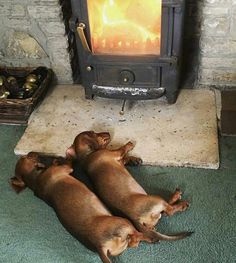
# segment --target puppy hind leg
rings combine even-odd
[[[99,248],[98,250],[97,248],[97,251],[103,263],[112,263],[107,254],[108,254],[108,251],[104,251],[104,249],[103,248]]]
[[[172,205],[181,199],[182,195],[182,193],[180,189],[178,188],[177,187],[174,193],[171,197],[168,202],[171,206]]]
[[[171,205],[167,205],[164,211],[164,213],[168,215],[168,216],[172,216],[173,215],[177,212],[181,212],[186,210],[189,206],[189,202],[187,201],[182,201],[177,204]]]

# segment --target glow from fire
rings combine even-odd
[[[90,28],[92,47],[93,52],[97,54],[132,55],[152,54],[159,55],[160,51],[161,23],[161,18],[162,0],[95,0],[87,0],[88,6]]]

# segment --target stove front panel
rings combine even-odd
[[[171,103],[175,102],[179,83],[179,78],[181,55],[182,30],[184,9],[184,0],[130,0],[126,1],[118,0],[100,0],[96,1],[90,0],[71,0],[72,4],[73,14],[71,21],[71,29],[75,32],[77,43],[78,54],[82,85],[85,87],[86,97],[91,99],[93,95],[113,98],[146,99],[156,98],[161,96],[165,93],[169,102]],[[146,95],[145,92],[136,93],[137,89],[143,90],[147,90]],[[142,15],[149,10],[151,16]],[[152,7],[147,10],[147,5]],[[110,90],[107,94],[105,90]]]

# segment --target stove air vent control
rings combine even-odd
[[[125,85],[133,84],[135,80],[135,76],[133,72],[128,70],[122,70],[119,75],[119,83]]]

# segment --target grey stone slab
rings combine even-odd
[[[64,156],[66,150],[72,143],[76,135],[84,130],[108,131],[112,134],[111,148],[115,148],[131,140],[137,144],[131,154],[141,157],[146,165],[177,166],[208,168],[217,169],[219,166],[219,158],[216,113],[216,105],[214,92],[205,89],[187,90],[182,90],[176,104],[172,105],[168,105],[164,99],[145,101],[127,102],[124,115],[120,115],[122,101],[102,98],[97,97],[93,100],[86,100],[84,96],[84,92],[82,87],[77,85],[62,85],[56,86],[30,118],[29,124],[23,136],[18,143],[15,149],[16,155],[23,155],[30,151],[34,151],[42,153],[46,155],[55,155]]]

